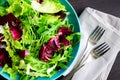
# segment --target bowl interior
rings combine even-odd
[[[70,23],[74,25],[75,29],[74,27],[75,31],[76,32],[80,32],[80,26],[79,21],[77,15],[75,11],[68,1],[66,0],[60,0],[60,1],[66,8],[69,13],[68,18]],[[59,71],[54,75],[50,78],[40,77],[37,78],[40,80],[54,80],[60,77],[61,75],[62,77],[62,75],[66,70],[67,69],[62,69]],[[74,57],[70,60],[71,61],[67,63],[68,68],[72,63],[73,63],[76,56],[78,52],[80,45],[80,41],[76,46],[75,45],[72,53],[72,57]],[[7,79],[11,80],[8,74],[6,73],[2,73],[1,75]],[[3,69],[1,68],[0,68],[1,71]],[[6,0],[2,0],[3,2]],[[19,77],[17,74],[18,78],[19,78]]]

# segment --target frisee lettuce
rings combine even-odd
[[[7,44],[6,50],[8,51],[10,56],[11,56],[12,62],[12,68],[11,68],[6,65],[4,67],[2,71],[5,72],[7,72],[13,80],[16,79],[16,74],[19,74],[20,76],[20,80],[26,80],[30,79],[32,80],[37,77],[50,77],[54,75],[58,71],[57,68],[67,68],[66,63],[72,58],[71,54],[73,49],[73,45],[71,45],[68,47],[63,46],[64,51],[58,54],[59,53],[54,53],[53,57],[50,59],[49,60],[51,61],[47,62],[47,63],[39,59],[39,51],[41,46],[45,43],[51,38],[54,37],[58,30],[60,26],[65,26],[69,28],[71,28],[71,23],[70,25],[67,18],[63,19],[59,19],[59,16],[55,16],[52,14],[46,14],[49,13],[55,13],[61,11],[61,10],[66,11],[65,7],[64,6],[60,4],[59,0],[44,0],[44,2],[43,3],[38,5],[38,3],[34,1],[32,2],[32,6],[25,1],[27,0],[8,0],[9,6],[10,7],[0,7],[2,11],[0,14],[0,16],[1,16],[8,13],[13,13],[16,17],[20,19],[22,23],[20,25],[24,31],[23,30],[23,35],[21,39],[19,41],[15,41],[11,35],[10,30],[7,24],[5,25],[4,26],[4,40]],[[21,50],[29,50],[30,52],[30,53],[27,57],[23,59],[19,57],[18,52],[19,48]],[[75,41],[75,42],[79,41],[80,37],[80,34],[78,33],[73,33],[67,37],[68,40],[72,42],[74,37],[74,36],[78,36],[77,41]],[[37,3],[38,8],[35,6]],[[72,29],[73,31],[75,30],[73,29]]]

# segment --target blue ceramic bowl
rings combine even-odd
[[[68,16],[69,22],[73,24],[75,28],[75,32],[80,32],[80,25],[78,17],[75,11],[71,5],[68,1],[69,0],[60,0],[60,1],[66,8],[69,13],[70,11],[70,14]],[[74,48],[72,53],[72,57],[74,57],[70,60],[71,61],[67,63],[68,68],[66,69],[62,69],[59,71],[54,75],[50,78],[40,77],[39,76],[38,80],[55,80],[61,76],[67,71],[68,71],[69,67],[73,66],[74,64],[73,63],[75,60],[77,55],[80,48],[80,41]],[[6,73],[1,73],[1,77],[2,76],[5,78],[9,80],[13,80],[9,78],[11,77]],[[17,74],[18,78],[19,80],[19,77]],[[3,68],[0,69],[1,71],[2,69]],[[2,1],[4,2],[5,0]]]

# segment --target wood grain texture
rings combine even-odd
[[[108,13],[115,16],[120,17],[120,0],[68,0],[74,8],[79,16],[80,14],[84,9],[84,8],[89,7],[91,7],[95,9],[99,10],[103,12]]]
[[[115,16],[118,17],[120,17],[120,0],[68,0],[74,8],[78,15],[79,16],[86,7],[90,7],[101,11]],[[120,80],[120,51],[119,53],[114,64],[110,73],[107,80]]]

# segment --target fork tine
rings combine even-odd
[[[93,49],[95,50],[99,49],[101,46],[105,44],[105,42],[102,43]]]
[[[99,29],[98,35],[96,37],[96,41],[98,41],[104,33],[105,31],[102,27],[100,31]]]
[[[94,39],[98,38],[96,37],[99,36],[102,30],[102,28],[100,26],[95,36],[94,35]]]
[[[98,57],[103,55],[104,54],[109,50],[110,50],[110,48],[108,44],[104,42],[103,43],[94,48],[93,51],[92,55],[96,58],[98,58]]]
[[[99,30],[99,26],[97,26],[90,35],[90,38],[93,38],[95,36],[93,35],[97,35],[96,34]]]
[[[99,55],[101,56],[107,52],[107,51],[111,49],[109,48],[111,47],[107,46],[104,51],[102,51]]]
[[[91,34],[90,37],[90,42],[91,40],[94,44],[95,43],[101,38],[105,31],[104,29],[99,26],[97,26]]]

